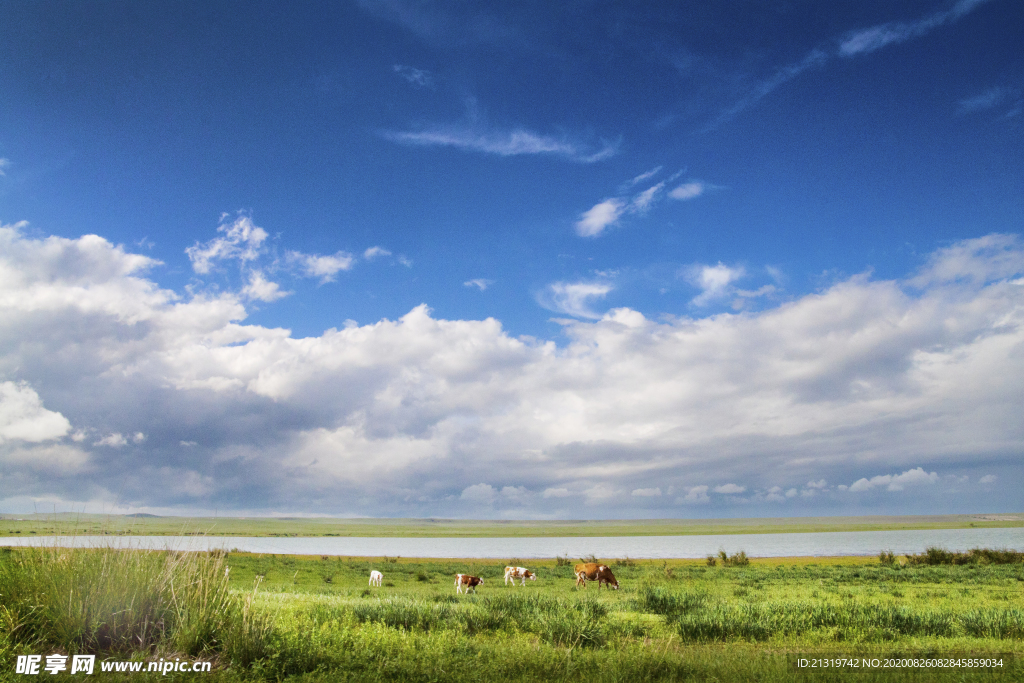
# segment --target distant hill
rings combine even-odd
[[[124,517],[129,518],[157,518],[161,516],[147,513],[134,513],[132,514],[124,515]]]

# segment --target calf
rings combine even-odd
[[[528,578],[533,581],[537,579],[536,575],[525,568],[520,567],[506,566],[504,572],[505,584],[507,585],[510,579],[514,587],[516,579],[521,579],[521,585],[525,586],[525,580]]]
[[[457,594],[463,592],[463,587],[465,587],[465,593],[469,593],[470,587],[476,594],[476,587],[483,584],[484,582],[482,578],[477,577],[466,574],[457,574],[456,576],[455,585],[457,590]]]
[[[619,589],[619,584],[608,566],[603,564],[593,563],[583,563],[575,565],[574,572],[577,578],[576,587],[581,586],[586,587],[586,581],[591,581],[598,580],[599,591],[602,584],[606,584],[610,588]]]
[[[372,570],[370,574],[369,581],[369,586],[381,586],[383,576],[381,572],[376,570]]]

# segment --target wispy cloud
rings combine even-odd
[[[575,225],[575,232],[582,237],[597,237],[626,214],[645,214],[665,196],[664,187],[680,176],[682,172],[677,172],[664,180],[630,196],[626,194],[616,197],[606,198],[581,214]],[[699,181],[691,181],[678,186],[666,194],[670,197],[679,200],[688,200],[699,196],[712,186]],[[625,192],[639,183],[649,179],[662,170],[660,166],[634,178],[619,188],[619,192]]]
[[[714,266],[699,264],[687,267],[682,272],[683,277],[693,285],[701,290],[700,294],[692,300],[693,305],[704,306],[715,300],[727,297],[734,293],[733,283],[746,275],[745,269],[741,266],[729,267],[720,262]]]
[[[5,176],[6,174],[4,170],[5,168],[9,167],[11,163],[9,159],[5,158],[0,158],[0,176]]]
[[[950,9],[934,13],[912,22],[891,22],[850,32],[840,41],[838,55],[848,57],[873,52],[888,45],[900,43],[923,36],[942,25],[956,21],[989,0],[960,0]]]
[[[426,70],[398,64],[394,64],[392,70],[414,86],[429,88],[433,86],[433,78],[431,72]]]
[[[463,285],[467,287],[476,287],[481,291],[485,291],[495,281],[491,280],[482,278],[477,278],[464,282]]]
[[[614,288],[611,284],[599,282],[580,282],[574,283],[556,282],[549,285],[537,295],[537,300],[540,305],[549,310],[579,318],[592,319],[600,319],[602,315],[593,311],[590,306],[592,301],[604,298]]]
[[[671,198],[683,201],[693,199],[702,195],[708,186],[701,182],[693,181],[680,185],[669,192]]]
[[[888,45],[902,43],[925,35],[942,25],[954,22],[990,0],[960,0],[950,9],[933,13],[914,21],[906,22],[891,22],[849,32],[835,40],[839,47],[817,47],[808,52],[800,61],[779,68],[769,77],[756,84],[748,94],[722,112],[704,128],[703,132],[714,130],[746,109],[752,106],[781,86],[809,70],[822,67],[835,58],[850,58],[874,52]]]
[[[1020,89],[1002,86],[995,86],[973,97],[962,99],[958,102],[957,114],[962,115],[995,109],[1003,105],[1009,106],[1008,118],[1019,112],[1021,106]]]
[[[487,130],[483,131],[472,128],[439,127],[418,131],[401,132],[387,131],[381,133],[385,138],[403,144],[433,147],[451,147],[462,150],[494,154],[500,156],[539,155],[550,155],[581,163],[592,163],[606,159],[617,153],[619,142],[602,141],[599,146],[586,145],[566,138],[543,135],[519,128],[507,131]]]
[[[627,207],[626,201],[620,198],[610,198],[600,202],[582,214],[575,225],[576,233],[583,237],[595,237],[599,235],[608,227],[616,222],[623,214]]]
[[[334,281],[338,272],[350,270],[354,266],[355,256],[346,252],[340,251],[332,255],[326,255],[308,254],[296,251],[287,251],[286,256],[286,263],[297,267],[302,275],[313,278],[319,278],[321,285]]]
[[[373,260],[379,257],[391,256],[392,252],[385,248],[378,246],[368,248],[364,251],[363,256],[367,261]]]

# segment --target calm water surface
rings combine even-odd
[[[928,546],[938,546],[953,551],[963,551],[978,547],[1024,550],[1024,528],[994,529],[902,530],[886,531],[768,534],[614,537],[492,538],[405,538],[323,537],[302,538],[141,536],[15,537],[0,538],[0,545],[19,546],[59,545],[81,547],[107,546],[181,550],[232,549],[255,553],[348,556],[386,556],[452,558],[551,558],[559,555],[575,558],[593,555],[604,558],[703,558],[722,549],[732,553],[742,550],[752,557],[876,555],[883,550],[891,550],[897,554],[920,553]]]

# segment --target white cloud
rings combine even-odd
[[[215,238],[203,244],[197,243],[185,250],[191,261],[195,272],[202,274],[209,273],[216,261],[227,260],[236,260],[244,264],[254,261],[264,252],[264,243],[268,237],[267,232],[254,224],[249,216],[241,215],[230,223],[225,223],[226,214],[216,230],[224,236]]]
[[[291,293],[281,289],[278,283],[267,280],[264,274],[261,270],[255,269],[249,272],[248,277],[248,281],[241,291],[242,296],[248,299],[269,302],[278,300],[289,295]]]
[[[637,497],[659,497],[663,494],[659,486],[652,488],[644,488],[634,489],[631,493],[632,496]]]
[[[419,146],[453,147],[460,150],[486,153],[501,156],[550,155],[581,163],[593,163],[614,156],[618,147],[617,143],[604,142],[597,149],[567,139],[542,135],[523,129],[515,129],[508,131],[483,131],[472,128],[438,127],[420,131],[400,132],[383,132],[384,137],[395,142]]]
[[[460,498],[475,504],[488,504],[494,501],[497,496],[495,489],[490,484],[482,483],[466,487],[461,493]]]
[[[60,413],[48,410],[43,406],[43,402],[34,389],[25,382],[0,381],[0,445],[6,441],[18,440],[36,443],[61,438],[71,430],[70,422]]]
[[[688,504],[705,504],[710,503],[710,498],[707,494],[709,487],[705,485],[701,485],[699,486],[691,487],[683,498],[677,500],[677,502]]]
[[[1002,87],[993,87],[980,94],[973,97],[960,100],[958,112],[964,114],[991,109],[997,106],[1007,98],[1011,93],[1009,89]]]
[[[627,205],[624,200],[617,198],[610,198],[597,204],[582,214],[575,225],[576,233],[583,237],[597,237],[607,228],[616,222],[625,212]]]
[[[612,517],[630,513],[633,490],[660,489],[664,495],[644,497],[644,506],[671,514],[674,504],[705,504],[727,514],[737,499],[694,481],[730,482],[718,491],[755,492],[783,472],[788,479],[819,485],[821,480],[853,482],[885,461],[891,472],[847,486],[845,490],[903,488],[892,504],[948,509],[934,478],[978,470],[1008,478],[1024,446],[1019,407],[1024,402],[1024,286],[1024,244],[1014,236],[991,236],[945,246],[904,280],[874,280],[862,274],[762,311],[652,320],[621,306],[599,318],[590,308],[611,290],[607,284],[546,290],[546,296],[581,319],[563,324],[564,343],[510,336],[497,320],[444,320],[420,305],[400,318],[332,329],[308,338],[249,323],[241,292],[178,293],[162,289],[143,274],[154,262],[96,237],[32,239],[10,225],[0,229],[0,368],[4,397],[49,423],[22,433],[50,441],[30,442],[17,435],[0,444],[0,500],[17,495],[70,501],[127,499],[155,508],[191,507],[200,493],[209,507],[318,510],[324,513],[470,517],[482,501],[498,512],[529,499],[531,514],[572,516],[580,492],[594,505],[588,514]],[[822,511],[809,505],[860,505],[858,495],[804,497],[792,490],[767,492],[804,511]],[[961,506],[1012,506],[1012,490],[965,486]],[[77,463],[74,475],[31,465],[36,449],[45,462]],[[128,446],[141,432],[145,448]],[[2,411],[5,426],[22,424]]]
[[[363,256],[367,260],[373,260],[379,257],[390,256],[392,252],[380,246],[374,246],[365,250]]]
[[[599,319],[601,315],[591,310],[590,306],[593,300],[604,298],[613,288],[611,284],[596,282],[583,282],[573,283],[557,282],[551,284],[544,290],[538,294],[538,302],[544,307],[555,312],[567,314],[578,318]]]
[[[741,486],[731,483],[723,485],[721,485],[714,488],[714,492],[722,494],[738,494],[742,493],[746,490],[746,486]]]
[[[998,478],[994,475],[985,475],[978,480],[982,484],[990,484],[994,483]]]
[[[745,270],[741,267],[729,267],[720,262],[713,266],[700,264],[691,266],[684,270],[684,276],[692,284],[702,290],[700,294],[692,300],[693,305],[704,306],[715,300],[730,296],[734,291],[732,283],[745,276]]]
[[[0,158],[0,176],[5,176],[6,174],[4,170],[5,168],[9,167],[11,163],[9,159],[5,158]]]
[[[861,478],[849,486],[849,491],[856,492],[867,491],[877,487],[884,487],[889,491],[902,491],[907,485],[931,484],[938,481],[938,476],[936,472],[927,473],[919,467],[896,475],[879,475],[869,479]]]
[[[696,198],[704,194],[707,186],[703,183],[694,181],[688,182],[678,186],[669,192],[669,196],[674,199],[683,201]]]
[[[117,448],[127,445],[128,441],[122,433],[112,433],[95,442],[93,446],[103,446]]]
[[[416,86],[429,88],[433,86],[433,78],[431,73],[426,70],[403,65],[395,64],[392,70],[410,83]]]
[[[631,202],[629,207],[631,212],[643,214],[647,212],[657,199],[658,196],[664,188],[665,182],[661,182],[641,192],[635,196]]]
[[[663,166],[658,166],[650,170],[636,176],[625,185],[628,187],[634,186],[647,180],[658,174],[662,170]]]
[[[399,255],[396,260],[402,265],[408,268],[411,268],[413,264],[412,260],[403,255]]]
[[[821,479],[817,481],[809,481],[806,485],[807,488],[812,489],[819,489],[819,490],[827,488],[827,482],[825,479]]]
[[[331,255],[306,254],[295,251],[289,251],[286,255],[286,261],[290,264],[298,267],[301,273],[307,277],[320,278],[320,284],[333,282],[338,272],[350,270],[353,266],[355,259],[351,254],[341,251]],[[371,248],[368,252],[380,248]],[[381,250],[373,255],[386,251]]]
[[[911,39],[920,37],[945,24],[959,19],[989,0],[960,0],[949,9],[931,14],[913,22],[892,22],[852,32],[846,35],[842,40],[839,47],[839,55],[846,57],[873,52],[888,45],[901,43]]]
[[[462,284],[467,287],[477,287],[480,291],[484,291],[491,285],[495,282],[492,280],[481,278],[478,278],[467,281]]]

